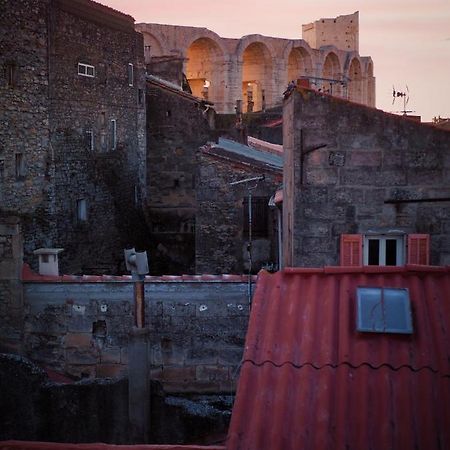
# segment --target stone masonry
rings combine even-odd
[[[431,240],[431,265],[448,265],[450,261],[450,132],[406,118],[386,113],[304,89],[298,89],[286,101],[284,107],[284,148],[285,152],[283,217],[284,257],[285,265],[318,267],[339,264],[339,239],[341,234],[395,232],[399,234],[429,233]]]
[[[145,74],[142,36],[135,32],[133,18],[94,2],[79,0],[21,0],[10,2],[1,0],[1,41],[0,105],[5,113],[5,119],[0,125],[0,185],[1,211],[8,213],[14,211],[21,219],[24,235],[25,257],[29,262],[31,252],[38,247],[62,247],[66,249],[61,256],[62,270],[68,272],[99,270],[116,271],[122,259],[122,247],[136,243],[145,233],[134,224],[144,224],[139,211],[145,195]]]

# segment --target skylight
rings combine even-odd
[[[357,330],[363,332],[413,334],[412,316],[409,292],[407,288],[383,288],[357,287]]]

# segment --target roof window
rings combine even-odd
[[[390,333],[413,334],[411,306],[408,288],[385,288],[357,287],[357,330],[361,332]]]

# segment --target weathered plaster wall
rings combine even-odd
[[[242,355],[249,312],[246,279],[231,276],[231,278],[217,277],[210,281],[189,281],[174,277],[170,280],[151,281],[145,282],[146,312],[146,323],[149,330],[148,351],[151,378],[161,381],[166,391],[181,392],[232,392],[235,388],[237,371]],[[103,377],[126,376],[127,372],[129,335],[134,323],[133,283],[127,282],[30,282],[24,282],[24,355],[42,366],[78,377]],[[1,343],[8,339],[8,335],[2,333]]]
[[[339,263],[339,235],[346,233],[380,232],[394,229],[406,233],[425,233],[431,235],[431,265],[447,265],[450,261],[450,213],[449,202],[431,202],[388,204],[387,200],[450,198],[450,132],[400,117],[357,105],[307,90],[293,92],[285,104],[284,125],[284,147],[288,163],[284,169],[285,184],[284,211],[285,265],[304,266],[335,265]],[[303,168],[301,164],[301,147],[306,150],[325,143],[326,147],[305,155]]]
[[[154,83],[147,82],[147,162],[148,198],[146,206],[146,217],[150,230],[150,246],[151,262],[150,269],[152,274],[183,274],[195,272],[195,228],[197,208],[196,191],[196,153],[199,147],[211,140],[211,131],[205,106],[200,104],[195,98]]]
[[[316,88],[329,89],[329,84],[313,77],[331,78],[348,82],[347,89],[339,89],[340,83],[335,84],[335,94],[369,106],[375,106],[375,86],[373,74],[373,64],[370,57],[361,57],[358,52],[358,30],[353,30],[351,48],[343,44],[349,36],[346,24],[338,28],[326,46],[321,48],[322,43],[315,48],[302,39],[283,39],[254,34],[237,39],[224,38],[205,28],[155,24],[137,24],[136,29],[143,34],[147,50],[146,58],[149,63],[152,56],[176,55],[185,59],[184,72],[193,87],[194,93],[201,97],[207,92],[208,99],[214,103],[218,113],[233,113],[237,100],[242,100],[243,111],[247,113],[248,92],[251,91],[254,111],[282,104],[282,95],[289,81],[308,75]],[[331,53],[336,60],[335,70],[331,75],[327,71],[327,59]],[[350,68],[352,60],[356,60],[361,69],[357,78]],[[336,19],[340,23],[350,21],[352,16],[345,16]],[[350,86],[354,81],[359,87],[357,95]],[[204,89],[205,79],[210,83],[208,89]]]

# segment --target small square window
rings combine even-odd
[[[383,288],[357,287],[357,330],[362,332],[391,333],[412,334],[413,330],[411,308],[409,293],[408,289],[404,288]]]
[[[16,180],[22,180],[25,176],[26,174],[25,161],[23,153],[16,153],[15,156],[15,170]]]
[[[78,63],[78,75],[89,77],[95,77],[95,68],[94,66],[82,63]]]

